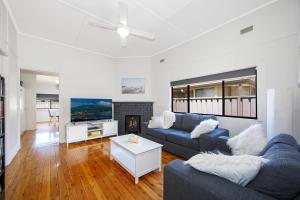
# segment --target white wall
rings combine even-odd
[[[59,109],[49,109],[48,111],[48,109],[36,109],[36,122],[50,122],[49,110],[51,110],[50,111],[52,115],[57,116],[59,116]],[[58,119],[52,119],[56,121]]]
[[[297,0],[278,1],[274,4],[242,18],[181,46],[155,56],[150,59],[145,58],[137,59],[113,59],[89,52],[61,45],[48,41],[21,35],[19,37],[19,66],[24,69],[58,73],[60,77],[60,99],[61,133],[64,133],[64,124],[70,120],[70,110],[69,97],[94,97],[111,98],[115,101],[155,101],[154,105],[155,115],[170,107],[170,90],[169,85],[171,81],[217,73],[254,66],[258,67],[258,121],[263,122],[266,128],[266,116],[267,88],[290,88],[297,91],[299,59],[299,44],[298,40],[299,30],[299,6]],[[121,77],[146,77],[146,93],[142,95],[121,95]],[[219,117],[222,126],[229,129],[233,135],[238,133],[249,125],[256,122],[255,120]],[[240,36],[239,30],[250,25],[254,25],[254,32]],[[294,129],[300,131],[299,123],[295,123],[296,117],[293,123]],[[298,96],[294,95],[294,105],[298,102]],[[165,59],[165,63],[158,63],[161,58]],[[61,141],[64,141],[64,134],[61,134]]]
[[[109,58],[103,57],[103,56],[63,46],[50,42],[24,36],[19,37],[20,42],[19,49],[19,61],[21,68],[39,71],[50,72],[54,72],[59,74],[60,84],[60,94],[59,98],[60,102],[60,141],[62,142],[65,140],[64,129],[65,124],[70,121],[70,97],[100,98],[114,98],[114,90],[111,88],[115,88],[114,68],[113,61]]]
[[[278,133],[293,133],[293,99],[293,90],[289,89],[268,89],[267,94],[267,126],[268,138],[270,139],[276,135]]]
[[[150,101],[152,100],[151,89],[151,62],[150,58],[134,58],[132,59],[116,59],[114,60],[115,72],[115,100],[120,101]],[[121,91],[121,79],[124,78],[145,78],[145,93],[143,94],[122,94]]]
[[[300,31],[298,35],[298,39],[299,53],[298,51],[299,58],[298,56],[299,60],[298,58],[299,62],[299,68],[298,75],[299,79],[298,77],[298,84],[300,89]],[[300,19],[300,0],[299,1],[299,6],[298,4],[299,9],[298,14],[298,18]],[[299,30],[300,28],[300,20],[299,21]]]
[[[0,56],[0,71],[1,75],[5,77],[6,88],[5,101],[6,101],[5,108],[5,119],[6,117],[5,123],[6,127],[5,128],[5,152],[6,150],[5,164],[8,165],[12,160],[20,148],[20,126],[19,93],[20,93],[19,89],[20,75],[17,60],[17,33],[15,28],[9,16],[8,16],[8,23],[5,31],[7,31],[8,35],[6,41],[8,48],[7,55],[6,57]],[[2,1],[0,1],[0,4],[2,4]],[[2,32],[2,30],[0,34],[4,32]]]
[[[96,54],[64,46],[48,41],[21,35],[19,35],[19,59],[20,67],[23,69],[46,72],[58,73],[60,81],[59,91],[60,95],[60,134],[60,141],[64,142],[64,125],[70,121],[70,97],[101,98],[111,98],[115,101],[151,101],[151,62],[149,58],[123,59],[113,59]],[[146,84],[146,89],[145,94],[129,95],[125,95],[121,94],[121,77],[126,77],[145,78]]]
[[[168,51],[160,54],[152,58],[152,92],[155,103],[154,108],[156,115],[165,109],[170,109],[170,82],[176,80],[201,76],[256,66],[258,71],[258,121],[262,121],[266,128],[267,88],[297,88],[298,79],[299,55],[298,37],[299,31],[299,11],[298,0],[287,0],[283,1],[279,1],[274,4],[242,18],[174,49]],[[249,125],[257,121],[252,120],[220,117],[221,126],[229,129],[232,135],[236,134]],[[238,34],[241,29],[250,25],[254,25],[254,32],[243,35]],[[296,133],[300,136],[300,129],[293,128]],[[159,62],[160,59],[165,59],[164,63]],[[300,99],[294,101],[299,105]],[[295,124],[297,119],[294,118]]]
[[[24,87],[20,86],[20,134],[23,135],[27,128],[26,125],[26,118],[25,105],[26,107],[25,102],[26,102],[25,99],[25,92],[26,92]]]
[[[23,72],[22,70],[20,78],[23,82],[23,86],[25,89],[25,102],[24,106],[25,120],[25,124],[26,130],[35,130],[36,128],[36,89],[37,91],[36,82],[36,74],[29,72]],[[22,120],[24,120],[23,117]]]
[[[53,83],[41,82],[37,82],[36,85],[36,93],[41,94],[59,94],[59,88],[57,84]]]

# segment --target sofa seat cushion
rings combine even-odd
[[[158,138],[162,140],[166,140],[166,136],[172,132],[176,132],[178,130],[172,129],[167,129],[151,128],[147,128],[146,133],[147,134],[153,137],[154,137]]]
[[[199,140],[198,138],[194,139],[191,139],[191,136],[189,132],[177,130],[178,131],[173,131],[169,134],[166,136],[168,141],[175,144],[179,145],[196,150],[200,149],[199,148]]]
[[[201,122],[208,119],[212,119],[217,120],[215,116],[211,115],[203,115],[187,113],[187,114],[184,115],[182,121],[182,125],[181,130],[188,131],[186,132],[191,132],[196,126],[200,124],[200,122]]]
[[[228,200],[276,200],[273,198],[265,195],[250,189],[246,187],[243,187],[230,181],[214,175],[198,171],[193,168],[189,165],[184,165],[182,160],[174,160],[164,167],[164,196],[163,194],[165,200]]]
[[[278,135],[271,140],[267,146],[266,150],[263,150],[263,158],[268,159],[268,162],[265,163],[258,174],[254,180],[247,185],[247,187],[255,190],[262,193],[272,196],[277,199],[293,199],[300,191],[300,154],[294,142],[292,136],[286,135]]]

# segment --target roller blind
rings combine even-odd
[[[238,70],[221,73],[204,76],[194,78],[179,80],[170,82],[171,86],[186,85],[196,83],[206,82],[210,81],[221,80],[239,77],[246,76],[256,75],[256,67],[252,67],[250,68],[242,69]]]
[[[59,99],[59,95],[57,94],[41,94],[40,93],[36,94],[37,101],[38,100],[58,100]]]

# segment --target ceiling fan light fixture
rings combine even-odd
[[[127,37],[129,34],[130,33],[128,28],[124,26],[119,26],[121,27],[118,27],[117,31],[120,36],[123,37]]]
[[[128,8],[126,4],[121,2],[122,3],[119,3],[120,16],[119,14],[120,20],[118,24],[113,24],[108,22],[104,23],[102,21],[104,20],[99,20],[99,22],[89,22],[89,25],[94,27],[101,28],[114,31],[117,31],[120,37],[120,43],[122,47],[126,47],[127,45],[127,40],[129,35],[132,36],[153,41],[155,39],[155,35],[152,33],[140,30],[130,27],[127,25],[128,17]],[[61,1],[66,1],[64,0],[58,0]],[[119,0],[122,1],[124,0]]]

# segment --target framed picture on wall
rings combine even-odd
[[[122,94],[144,94],[145,92],[145,78],[122,78],[121,82],[121,86]]]

